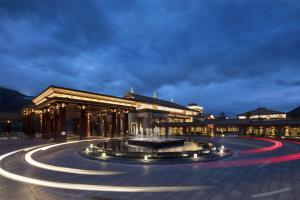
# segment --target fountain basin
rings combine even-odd
[[[153,148],[155,149],[164,148],[178,146],[183,146],[184,144],[184,139],[174,139],[166,138],[168,139],[162,138],[155,139],[149,138],[135,138],[133,139],[128,139],[128,143],[129,145],[133,145],[137,146]]]

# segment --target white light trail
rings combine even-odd
[[[95,170],[88,170],[80,169],[65,167],[58,166],[52,165],[47,164],[39,162],[33,159],[32,160],[32,155],[43,148],[45,148],[46,147],[42,147],[31,151],[25,154],[25,161],[31,165],[32,165],[36,167],[45,169],[53,171],[57,171],[60,172],[77,174],[92,175],[113,175],[122,174],[122,172],[105,171]]]
[[[20,182],[42,186],[54,188],[66,189],[77,190],[96,191],[115,192],[176,192],[180,191],[203,190],[213,189],[209,186],[168,186],[154,187],[148,186],[150,187],[130,186],[115,186],[103,185],[81,184],[72,183],[58,182],[48,181],[39,179],[31,178],[24,176],[14,174],[5,170],[1,166],[1,161],[5,158],[19,152],[24,151],[29,149],[28,148],[17,150],[0,156],[0,175],[9,179],[14,180]],[[35,146],[31,149],[36,148]]]
[[[88,170],[72,168],[58,166],[46,164],[39,162],[33,159],[32,160],[32,155],[38,151],[43,150],[43,151],[59,146],[81,142],[96,140],[98,139],[91,139],[93,140],[88,140],[74,141],[50,145],[44,147],[38,148],[25,154],[25,161],[30,164],[36,167],[54,171],[58,171],[60,172],[77,174],[92,175],[113,175],[122,174],[122,172],[105,171],[93,170]]]

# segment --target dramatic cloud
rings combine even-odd
[[[42,1],[2,0],[0,4],[0,53],[1,85],[19,90],[29,95],[35,95],[49,85],[56,85],[111,94],[121,96],[133,86],[138,93],[151,95],[155,90],[162,99],[174,98],[176,102],[183,104],[194,102],[204,106],[206,111],[217,113],[223,111],[231,114],[262,106],[286,111],[300,105],[300,11],[300,2],[296,0],[282,1],[213,1],[209,0],[195,1],[172,0],[156,1],[124,1],[120,0],[110,1]]]

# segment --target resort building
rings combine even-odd
[[[153,123],[174,122],[193,122],[194,117],[200,114],[199,110],[195,110],[175,103],[159,99],[155,96],[152,98],[136,94],[132,91],[126,94],[125,97],[119,97],[66,88],[54,86],[50,86],[33,99],[33,105],[23,109],[23,127],[26,134],[33,137],[38,132],[45,138],[53,138],[58,141],[65,140],[67,136],[77,136],[81,138],[93,136],[118,137],[122,137],[130,135],[149,135],[153,134]]]
[[[286,113],[263,108],[259,108],[255,110],[239,114],[237,119],[215,118],[211,115],[203,115],[203,107],[193,103],[185,106],[175,103],[173,100],[169,101],[159,99],[155,93],[153,97],[149,97],[137,94],[132,90],[123,97],[119,97],[96,93],[54,86],[50,86],[33,99],[33,105],[23,109],[22,113],[23,119],[23,128],[26,135],[33,137],[37,134],[45,138],[52,138],[57,141],[66,140],[67,137],[75,137],[84,138],[93,136],[118,137],[124,137],[138,135],[148,136],[157,135],[201,135],[214,136],[217,134],[231,134],[265,136],[276,137],[300,137],[300,119],[286,119]]]
[[[262,107],[260,107],[260,108],[237,115],[239,119],[264,119],[268,120],[277,119],[286,119],[286,113],[274,110],[269,109]]]

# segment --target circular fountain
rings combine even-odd
[[[231,153],[223,147],[218,147],[214,144],[208,141],[202,140],[186,140],[181,138],[159,137],[154,138],[152,137],[145,137],[141,138],[117,139],[113,139],[102,141],[96,145],[91,145],[81,151],[82,155],[89,158],[105,161],[130,162],[133,163],[167,163],[190,162],[194,162],[214,160],[227,156]]]
[[[192,140],[171,136],[159,136],[159,129],[155,128],[152,133],[152,129],[146,129],[145,132],[148,136],[141,135],[130,138],[122,139],[111,139],[102,141],[96,145],[91,145],[81,151],[81,154],[89,158],[108,161],[129,162],[155,163],[162,162],[164,163],[169,162],[176,163],[177,161],[184,162],[191,162],[213,160],[230,155],[230,151],[224,148],[224,146],[219,147],[210,141],[204,140]]]

